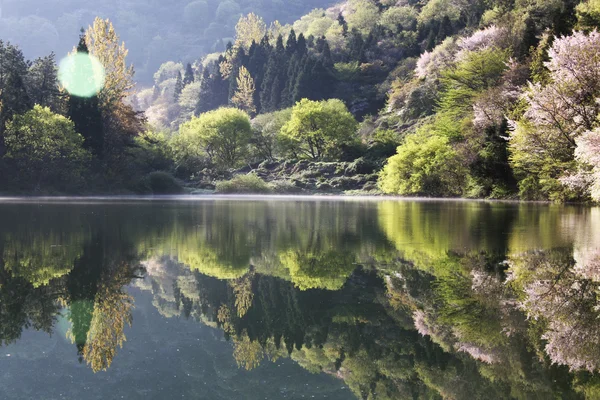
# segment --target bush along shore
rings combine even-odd
[[[242,168],[216,174],[206,170],[197,175],[195,180],[187,183],[187,191],[193,193],[217,193],[228,194],[233,193],[268,194],[346,194],[350,195],[361,194],[381,194],[377,186],[378,174],[376,165],[372,162],[360,158],[352,162],[314,162],[305,160],[297,161],[267,161],[246,166]]]

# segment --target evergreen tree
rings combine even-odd
[[[296,53],[288,60],[288,66],[287,73],[284,77],[287,79],[281,95],[281,102],[278,108],[286,108],[292,106],[296,100],[295,91],[295,87],[298,77],[302,70],[302,60],[303,58],[300,54]]]
[[[326,38],[323,36],[317,39],[315,43],[315,48],[316,52],[321,53],[324,51],[324,46],[326,42]]]
[[[342,14],[343,13],[339,13],[337,19],[338,23],[342,26],[342,33],[343,37],[347,37],[348,35],[348,26],[347,22]]]
[[[28,66],[23,55],[22,51],[15,46],[0,40],[0,103],[2,106],[0,109],[0,140],[1,142],[1,135],[4,130],[5,122],[9,120],[14,114],[22,114],[31,108],[32,104],[27,92],[25,82]],[[2,143],[0,142],[0,154],[2,153]]]
[[[254,79],[256,89],[254,93],[254,103],[258,113],[260,113],[262,109],[260,99],[262,86],[269,57],[271,51],[271,47],[266,36],[265,36],[259,44],[253,43],[249,51],[249,56],[247,68]]]
[[[194,82],[195,79],[194,74],[191,63],[187,63],[186,67],[183,81],[183,85],[186,86],[191,83]]]
[[[277,110],[279,108],[281,101],[281,93],[284,87],[283,77],[287,71],[285,60],[285,49],[283,45],[283,39],[281,35],[277,39],[276,47],[270,53],[263,82],[262,81],[260,100],[261,108],[261,112],[269,112]]]
[[[453,28],[452,23],[449,17],[445,15],[440,24],[436,39],[436,43],[438,44],[442,42],[446,37],[451,36],[453,32]]]
[[[75,130],[84,137],[84,147],[90,150],[97,157],[102,158],[104,147],[104,135],[103,120],[98,98],[97,94],[91,97],[80,97],[73,95],[68,98],[67,111],[67,116],[72,120],[75,125]],[[89,52],[83,32],[76,50],[79,53],[89,53]],[[83,71],[82,73],[92,77],[91,64],[84,67],[90,68],[90,71]]]
[[[286,52],[288,56],[290,56],[296,52],[297,44],[297,38],[294,29],[292,29],[288,37],[286,45]]]
[[[204,68],[201,83],[200,93],[196,107],[195,114],[198,115],[218,108],[228,103],[229,80],[224,80],[219,69],[219,64],[224,61],[224,57],[220,56],[219,60],[211,65]]]
[[[321,58],[323,63],[325,67],[330,68],[332,68],[334,63],[333,62],[333,61],[329,44],[326,40],[324,40],[323,49],[321,53]]]
[[[356,29],[352,29],[349,38],[347,46],[348,50],[348,54],[347,57],[349,62],[355,61],[364,62],[364,52],[365,42],[363,38],[361,33]]]
[[[302,56],[307,52],[307,42],[303,34],[302,33],[298,36],[296,48],[296,53]]]
[[[58,88],[57,69],[54,52],[48,56],[36,59],[29,69],[27,83],[29,96],[33,104],[37,104],[51,108],[52,111],[57,112],[61,108],[62,98]]]
[[[175,86],[174,89],[174,95],[173,93],[174,98],[174,102],[177,103],[179,100],[179,98],[183,89],[184,85],[181,74],[179,71],[177,73]]]

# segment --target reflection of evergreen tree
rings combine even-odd
[[[98,285],[102,276],[104,259],[104,249],[101,235],[95,234],[85,247],[83,254],[74,264],[74,268],[67,278],[67,289],[69,293],[70,309],[69,317],[71,321],[72,325],[71,331],[72,339],[76,345],[80,356],[82,355],[87,340],[87,336],[92,319],[95,297],[98,290]]]

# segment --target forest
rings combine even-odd
[[[75,95],[62,79],[54,54],[29,61],[16,43],[0,41],[0,193],[43,194],[72,193],[129,193],[154,194],[219,192],[388,194],[407,196],[480,198],[591,202],[600,200],[600,76],[600,1],[561,0],[434,0],[426,1],[350,0],[323,8],[314,9],[302,16],[283,16],[281,23],[252,5],[224,10],[225,1],[218,5],[216,23],[225,16],[233,31],[231,39],[218,37],[219,45],[208,45],[216,36],[200,35],[192,54],[179,53],[142,79],[134,80],[134,67],[154,65],[139,63],[135,40],[124,44],[113,21],[97,17],[82,33],[74,51],[100,61],[106,76],[96,93],[89,97]],[[188,4],[176,21],[188,19],[198,9]],[[293,3],[288,12],[297,12],[299,6]],[[176,53],[183,46],[171,46]]]

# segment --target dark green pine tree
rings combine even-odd
[[[183,90],[184,85],[182,77],[180,72],[178,71],[177,73],[173,96],[174,97],[174,101],[177,102],[179,101],[179,98]]]
[[[424,44],[424,50],[431,51],[435,47],[437,43],[436,41],[440,26],[439,22],[434,20],[431,23],[420,28],[420,36],[423,36]]]
[[[293,55],[296,52],[297,48],[297,37],[295,32],[292,28],[288,37],[286,44],[286,54],[289,56]]]
[[[296,54],[298,54],[303,57],[305,53],[306,54],[308,48],[307,43],[307,41],[302,33],[298,36],[297,41],[296,50]]]
[[[211,110],[211,104],[210,106],[211,96],[211,89],[214,84],[212,75],[208,67],[204,69],[201,77],[200,90],[199,97],[196,106],[195,114],[198,115]]]
[[[282,75],[283,75],[287,72],[285,60],[285,50],[282,36],[280,35],[277,40],[276,46],[270,53],[263,81],[261,87],[260,103],[261,103],[262,112],[270,112],[278,109],[281,101],[281,93],[283,89]]]
[[[294,95],[297,101],[303,98],[306,98],[312,100],[323,100],[331,97],[335,87],[335,82],[332,75],[328,69],[324,66],[323,61],[319,59],[315,60],[311,58],[306,57],[303,63],[302,70],[298,76],[294,90]]]
[[[90,97],[79,97],[71,94],[68,101],[68,108],[67,115],[74,122],[76,131],[84,137],[84,146],[92,152],[97,158],[102,158],[104,146],[104,134],[102,113],[99,105],[99,101],[97,95]],[[77,52],[84,53],[89,53],[83,33],[82,32],[77,48]],[[90,71],[79,71],[80,73],[85,74],[91,77],[93,73],[90,62],[89,66],[85,65],[81,67]]]
[[[311,85],[310,78],[311,80],[311,73],[313,62],[312,58],[307,55],[303,57],[301,62],[299,66],[299,70],[296,78],[294,84],[292,92],[292,98],[294,103],[304,98],[310,98],[309,89]]]
[[[196,108],[196,115],[216,109],[227,104],[228,103],[229,85],[229,81],[223,78],[219,69],[219,64],[224,61],[224,57],[220,56],[217,62],[205,68],[202,76],[200,92]]]
[[[438,33],[436,39],[436,44],[437,44],[441,43],[444,39],[452,35],[453,33],[453,28],[452,23],[449,17],[445,15],[440,24]]]
[[[268,40],[268,37],[265,36],[258,45],[253,42],[249,50],[249,55],[247,68],[254,80],[256,90],[254,94],[254,103],[258,113],[262,112],[260,97],[261,99],[262,86],[269,57],[271,51],[271,47]]]
[[[351,33],[350,33],[347,45],[348,52],[347,55],[348,62],[352,62],[356,61],[360,62],[364,62],[364,51],[365,43],[361,33],[356,29],[352,29]]]
[[[347,37],[348,35],[348,25],[342,13],[339,13],[337,19],[338,23],[342,26],[342,31],[343,37]]]
[[[191,83],[194,82],[195,78],[191,63],[187,63],[183,80],[183,85],[186,86]]]
[[[326,39],[325,36],[322,36],[317,39],[315,43],[315,51],[319,53],[322,53],[324,50],[324,44],[326,43]]]
[[[278,108],[286,108],[291,106],[298,100],[295,88],[298,77],[302,71],[303,58],[300,54],[296,53],[288,60],[288,67],[286,76],[285,86],[282,91],[280,104]]]
[[[333,60],[331,52],[330,47],[327,40],[324,40],[323,49],[321,53],[321,59],[323,63],[323,65],[327,68],[333,68],[334,63]]]
[[[29,70],[28,79],[28,90],[32,103],[49,107],[56,113],[60,107],[61,94],[58,87],[57,69],[54,52],[48,56],[39,58],[34,61]]]
[[[25,83],[28,72],[28,65],[21,50],[14,46],[0,40],[0,101],[3,105],[0,109],[0,134],[4,131],[5,122],[11,118],[16,114],[21,114],[32,108],[32,103],[27,91]],[[2,136],[0,135],[0,154],[3,154],[3,145]]]

